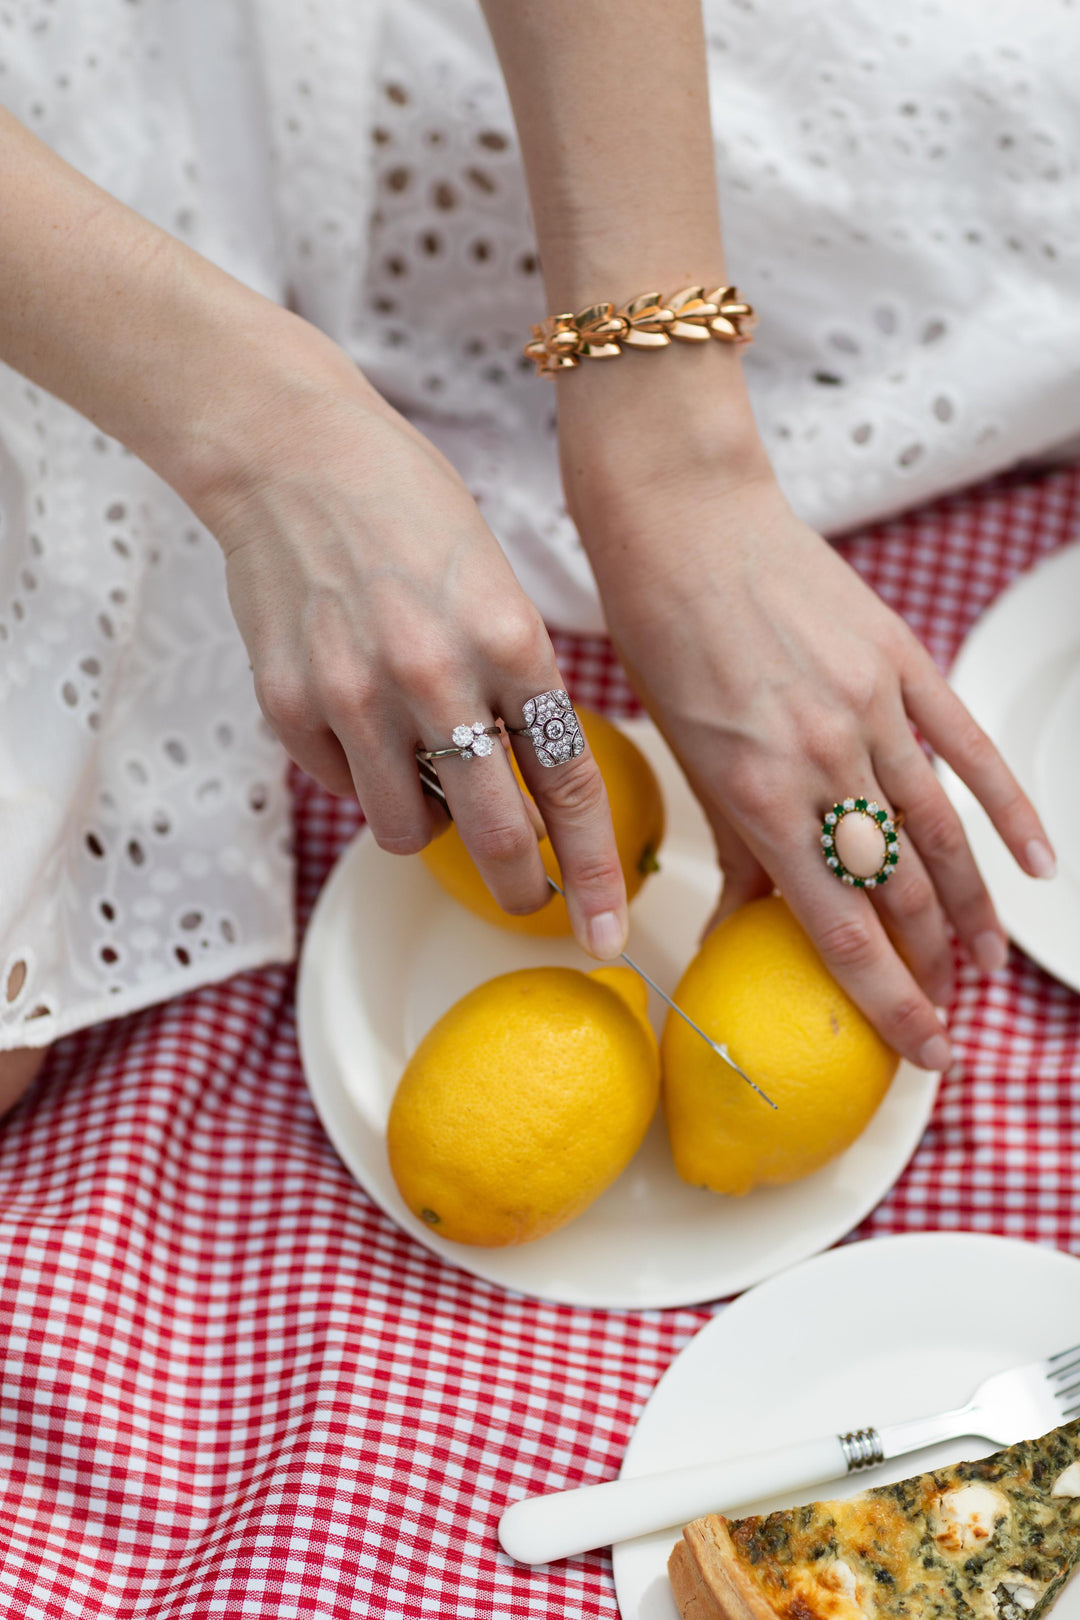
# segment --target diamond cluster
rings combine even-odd
[[[460,757],[467,760],[473,757],[486,757],[492,753],[494,746],[494,739],[486,733],[487,729],[483,721],[478,721],[470,725],[459,725],[454,728],[451,734],[452,743],[461,751]]]
[[[528,699],[523,706],[525,729],[531,740],[541,766],[550,767],[564,763],[580,755],[585,748],[585,739],[568,694],[561,690],[553,690]]]

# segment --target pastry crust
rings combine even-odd
[[[732,1520],[711,1514],[687,1526],[669,1561],[669,1577],[683,1620],[1041,1620],[1080,1559],[1080,1421],[984,1458],[919,1475],[842,1500],[821,1502],[761,1517]]]
[[[715,1515],[694,1522],[684,1530],[684,1540],[676,1545],[669,1560],[669,1576],[683,1620],[777,1620],[775,1611],[745,1574],[730,1536],[726,1519]]]

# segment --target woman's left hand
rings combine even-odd
[[[947,760],[980,800],[1020,865],[1033,876],[1048,876],[1054,861],[1037,815],[998,752],[956,697],[917,638],[825,541],[792,514],[757,444],[739,458],[693,451],[693,435],[669,436],[663,413],[643,404],[650,423],[634,453],[632,405],[614,435],[623,453],[617,479],[602,472],[613,435],[593,427],[574,386],[598,389],[607,379],[574,376],[560,383],[565,491],[595,566],[612,637],[641,695],[681,764],[712,826],[725,879],[720,915],[776,885],[813,939],[830,970],[895,1049],[926,1068],[944,1068],[951,1054],[938,1013],[951,994],[950,923],[970,956],[987,972],[1004,965],[1007,942],[957,816],[912,728]],[[839,883],[824,863],[820,841],[824,811],[846,796],[863,796],[905,813],[901,859],[888,885],[861,893]]]

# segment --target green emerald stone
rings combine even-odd
[[[888,819],[887,813],[885,809],[880,809],[874,813],[874,818],[880,823]]]
[[[857,798],[855,801],[855,810],[865,812],[868,806],[868,801],[864,798]]]

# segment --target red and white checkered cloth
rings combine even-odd
[[[598,1553],[548,1569],[516,1567],[497,1550],[495,1524],[508,1497],[612,1477],[653,1383],[711,1311],[607,1312],[567,1308],[509,1295],[444,1264],[403,1235],[350,1180],[319,1128],[301,1076],[295,1038],[292,973],[275,968],[62,1042],[42,1082],[0,1133],[0,1241],[3,1377],[0,1413],[0,1613],[22,1617],[331,1617],[614,1616],[609,1557]],[[1080,1252],[1080,1000],[1015,953],[1007,976],[991,985],[964,968],[951,1018],[958,1058],[914,1162],[859,1235],[942,1227],[992,1231]],[[1080,471],[993,484],[845,543],[844,551],[947,664],[974,618],[1015,575],[1080,531]],[[301,909],[305,919],[331,863],[357,826],[355,811],[303,782],[296,793]],[[579,700],[620,713],[634,704],[604,644],[559,642],[563,672]]]

